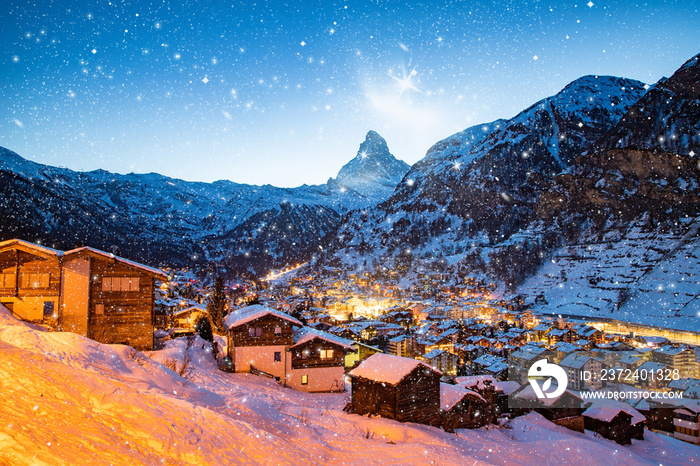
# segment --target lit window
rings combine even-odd
[[[302,375],[301,378],[301,384],[303,385],[307,385],[308,383],[308,375]]]
[[[322,350],[320,351],[321,355],[321,359],[329,359],[333,358],[333,350]]]
[[[139,291],[139,277],[102,277],[102,291]]]
[[[0,288],[14,288],[16,283],[14,274],[0,274]]]
[[[47,273],[43,274],[21,274],[20,279],[21,288],[27,289],[34,288],[32,289],[41,288],[49,288],[50,274]]]

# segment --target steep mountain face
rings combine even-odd
[[[395,158],[389,151],[386,141],[377,133],[373,131],[369,131],[364,142],[360,146],[355,158],[342,167],[335,179],[330,178],[327,185],[343,189],[349,189],[369,198],[387,197],[392,194],[395,188],[410,168],[408,164]]]
[[[611,130],[607,132],[597,145],[602,148],[616,148],[629,147],[643,149],[654,149],[686,155],[700,155],[700,53],[689,60],[668,79],[662,79],[629,110]]]
[[[700,282],[696,279],[700,271],[700,166],[697,159],[700,124],[700,68],[697,56],[687,62],[669,78],[660,80],[597,144],[591,154],[578,158],[567,171],[555,177],[551,186],[540,198],[534,221],[529,227],[511,238],[508,247],[534,241],[550,250],[548,261],[517,290],[524,295],[540,297],[533,306],[536,311],[563,314],[594,315],[673,328],[700,330]]]
[[[548,188],[554,175],[569,167],[575,157],[591,149],[594,142],[605,134],[646,91],[646,86],[639,81],[605,76],[586,76],[573,82],[556,95],[538,102],[510,120],[500,120],[470,128],[435,144],[423,159],[412,167],[390,198],[375,209],[352,213],[348,221],[341,226],[331,250],[337,252],[333,260],[352,264],[365,263],[364,255],[371,251],[372,255],[404,261],[408,255],[421,258],[423,263],[461,261],[471,256],[470,266],[483,261],[483,248],[503,241],[529,223],[541,193]]]
[[[116,245],[122,255],[155,264],[225,263],[235,268],[250,268],[262,273],[269,267],[304,259],[317,249],[320,238],[335,230],[343,215],[352,209],[365,208],[386,198],[393,189],[389,187],[390,179],[400,179],[406,171],[403,163],[393,158],[379,135],[372,131],[366,140],[382,141],[386,153],[377,151],[381,165],[345,166],[341,171],[349,181],[364,179],[364,192],[337,183],[288,189],[269,186],[253,186],[224,181],[211,183],[189,182],[156,174],[122,175],[102,171],[80,172],[33,163],[6,149],[0,148],[0,215],[5,221],[0,224],[0,239],[19,237],[55,245],[63,249],[72,247],[78,242],[109,250]]]

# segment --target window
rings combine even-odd
[[[21,288],[28,289],[49,288],[50,277],[50,273],[42,273],[44,274],[36,273],[31,274],[25,273],[20,275],[20,282]]]
[[[274,352],[274,361],[276,362],[280,362],[281,360],[281,352]]]
[[[54,311],[54,302],[52,301],[45,301],[43,304],[43,314],[44,318],[49,318],[53,317]]]
[[[332,359],[333,357],[333,350],[322,350],[324,349],[320,350],[321,355],[321,359]]]
[[[308,375],[302,375],[301,378],[301,384],[304,385],[308,385]]]
[[[309,352],[307,351],[309,350],[305,350],[301,352],[301,359],[308,359]]]
[[[0,274],[0,288],[7,288],[11,289],[15,287],[15,283],[16,283],[14,274]]]
[[[282,333],[282,328],[278,326],[276,328],[275,326],[274,332],[276,336],[280,336]]]
[[[139,291],[139,277],[102,277],[102,291]]]
[[[262,336],[262,328],[258,328],[250,327],[249,330],[249,337],[258,337]]]

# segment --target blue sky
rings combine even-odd
[[[229,179],[237,182],[286,186],[323,183],[353,157],[370,128],[384,136],[393,154],[411,164],[419,160],[434,142],[472,125],[512,116],[541,98],[552,95],[576,78],[588,74],[610,74],[654,83],[700,51],[700,5],[692,1],[598,2],[334,1],[181,2],[171,1],[27,1],[5,0],[0,7],[0,99],[0,144],[33,161],[80,170],[105,169],[122,173],[156,172],[189,180]]]

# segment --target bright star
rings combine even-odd
[[[399,78],[390,73],[389,76],[395,80],[400,84],[400,90],[399,97],[401,97],[406,90],[410,89],[420,93],[425,94],[413,85],[412,80],[413,76],[417,75],[415,68],[409,73],[407,77],[404,72],[404,78]]]

